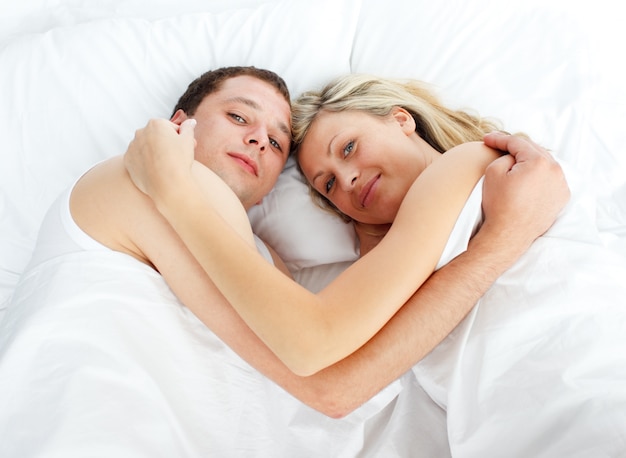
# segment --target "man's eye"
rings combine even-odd
[[[272,146],[280,151],[282,151],[282,149],[279,143],[275,140],[271,138],[269,139]]]
[[[325,187],[326,193],[329,193],[333,186],[335,182],[335,177],[332,177],[326,182]]]
[[[245,119],[242,117],[238,115],[233,113],[229,113],[229,116],[233,119],[239,123],[245,123]]]

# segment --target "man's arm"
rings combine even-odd
[[[533,241],[550,227],[571,195],[560,166],[546,150],[532,142],[521,138],[493,132],[484,138],[488,146],[512,153],[496,160],[486,171],[483,196],[484,224],[470,242],[467,250],[431,276],[387,324],[384,328],[359,350],[340,362],[315,375],[311,382],[319,387],[316,398],[308,401],[310,405],[334,417],[340,417],[352,411],[418,362],[452,331],[499,276],[503,273],[526,251]]]
[[[551,225],[567,198],[567,189],[560,169],[551,157],[531,143],[512,139],[497,139],[499,149],[517,148],[511,155],[498,159],[486,172],[484,200],[486,219],[484,226],[470,243],[468,251],[434,274],[377,335],[352,355],[311,377],[299,377],[289,371],[250,330],[219,293],[198,265],[184,273],[181,269],[183,257],[166,255],[159,270],[180,298],[208,327],[245,360],[306,404],[332,417],[340,417],[352,411],[406,371],[440,342],[461,320],[501,273],[505,271],[533,241]],[[162,234],[149,243],[162,249],[164,238]],[[193,264],[190,254],[186,253],[187,264]],[[556,196],[548,206],[546,196]],[[175,265],[170,267],[171,259],[176,259]],[[514,156],[521,160],[515,164]]]
[[[523,252],[522,247],[508,242],[502,237],[484,231],[478,233],[470,243],[468,250],[434,273],[385,326],[381,331],[356,352],[338,363],[313,376],[319,388],[316,397],[308,400],[308,404],[330,416],[338,418],[349,413],[408,370],[422,359],[456,327],[493,283]]]

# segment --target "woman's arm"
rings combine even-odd
[[[296,373],[311,374],[341,359],[359,347],[381,328],[432,272],[458,215],[474,185],[497,154],[480,143],[472,143],[450,151],[426,169],[411,188],[400,209],[395,223],[383,241],[365,257],[346,271],[318,295],[312,294],[267,264],[257,252],[244,243],[212,209],[212,203],[180,164],[180,154],[167,163],[167,150],[156,148],[161,169],[167,171],[167,179],[154,179],[149,192],[159,210],[170,222],[200,263],[240,315],[271,349]],[[129,166],[130,174],[138,175],[143,164],[138,167]],[[419,253],[419,256],[406,256],[406,253]]]
[[[366,224],[357,222],[353,222],[356,235],[359,242],[359,252],[360,256],[363,256],[373,249],[385,236],[392,224]]]
[[[532,240],[547,229],[566,200],[562,189],[568,190],[557,163],[556,170],[537,160],[526,161],[526,166],[514,173],[509,173],[512,164],[496,169],[494,165],[512,157],[503,157],[491,165],[486,172],[484,191],[486,220],[478,234],[471,240],[467,251],[433,274],[416,293],[372,339],[348,357],[310,377],[297,377],[262,343],[214,286],[205,272],[145,194],[140,193],[130,181],[119,158],[99,165],[82,179],[72,195],[72,215],[85,231],[109,247],[140,258],[157,268],[179,299],[216,335],[250,364],[301,401],[327,415],[337,418],[346,415],[406,371],[450,332],[496,278],[513,262]],[[529,149],[522,140],[521,152]],[[506,144],[498,144],[497,148],[508,149]]]

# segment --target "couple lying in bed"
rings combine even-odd
[[[497,126],[476,117],[441,106],[431,93],[415,82],[398,82],[353,75],[338,79],[319,93],[306,93],[294,102],[292,126],[288,89],[274,73],[251,68],[231,68],[209,72],[193,82],[178,103],[171,121],[154,120],[138,131],[125,156],[115,157],[93,168],[76,183],[70,198],[71,215],[81,229],[105,246],[128,254],[158,270],[182,302],[245,360],[303,402],[331,416],[340,417],[354,409],[424,358],[457,326],[491,285],[551,226],[570,196],[562,169],[545,149],[521,137],[492,132]],[[326,204],[355,225],[363,257],[317,295],[294,283],[273,250],[254,239],[245,210],[259,202],[273,186],[291,150],[291,128],[298,162],[311,187]],[[433,273],[462,207],[478,184],[482,185],[484,220],[464,252]],[[258,251],[266,254],[279,269],[266,262]]]
[[[273,186],[290,152],[290,105],[285,86],[274,75],[256,69],[225,69],[207,73],[191,84],[178,103],[171,121],[155,120],[138,132],[124,159],[134,181],[147,195],[140,192],[129,179],[122,157],[113,158],[88,172],[77,182],[71,197],[71,212],[78,225],[92,237],[112,249],[125,252],[158,269],[178,297],[223,340],[253,366],[307,404],[332,416],[343,416],[413,366],[457,325],[488,287],[553,221],[568,192],[559,168],[549,155],[528,141],[506,136],[489,136],[490,145],[516,154],[496,160],[486,180],[486,222],[466,253],[419,288],[432,273],[460,211],[487,166],[501,154],[482,145],[482,137],[494,127],[420,100],[420,92],[397,86],[409,100],[391,99],[384,115],[374,116],[359,110],[333,114],[321,109],[299,148],[299,161],[314,187],[354,219],[364,223],[363,246],[373,244],[365,232],[386,228],[396,219],[384,241],[317,295],[305,290],[258,256],[245,210],[260,201]],[[394,87],[381,81],[379,89],[366,82],[373,92]],[[295,103],[296,123],[308,122],[299,115],[303,110]],[[327,130],[333,125],[342,127],[341,137]],[[373,97],[365,93],[358,96],[365,103]],[[517,157],[516,173],[509,173]],[[419,252],[420,256],[404,256],[408,252]],[[545,195],[555,195],[546,204]]]

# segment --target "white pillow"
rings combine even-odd
[[[41,219],[55,196],[95,163],[107,157],[122,153],[138,128],[143,126],[150,117],[169,117],[174,104],[192,79],[209,69],[231,65],[253,65],[273,70],[285,78],[293,95],[324,82],[337,74],[348,72],[351,49],[360,0],[334,1],[281,0],[244,8],[225,10],[223,1],[214,5],[218,12],[211,13],[211,2],[205,8],[208,12],[178,15],[152,21],[131,17],[86,20],[51,28],[46,33],[18,34],[7,40],[0,51],[0,149],[2,156],[0,175],[0,305],[6,300],[31,254]],[[80,15],[81,8],[73,11],[71,5],[58,5],[64,18]]]
[[[364,0],[358,15],[358,24],[351,56],[351,71],[405,78],[412,77],[431,83],[450,106],[479,111],[480,115],[499,118],[508,130],[527,132],[535,140],[549,147],[559,156],[594,175],[596,185],[608,198],[599,203],[599,224],[611,230],[617,226],[623,227],[626,190],[626,155],[622,154],[626,131],[622,127],[626,110],[626,92],[621,88],[625,67],[608,46],[619,27],[606,28],[609,22],[619,22],[595,5],[559,0],[512,0],[508,2],[451,0],[444,2],[396,0],[392,3]],[[285,175],[267,200],[250,214],[257,227],[280,252],[290,254],[288,266],[298,274],[317,262],[334,263],[354,260],[356,256],[352,229],[324,212],[309,210],[304,193],[295,189],[302,186],[294,170]]]
[[[124,151],[135,130],[153,116],[168,117],[175,102],[190,80],[206,70],[220,66],[251,64],[275,70],[285,78],[294,96],[307,89],[319,87],[335,76],[350,71],[419,78],[435,84],[449,103],[501,118],[509,129],[526,131],[565,158],[603,178],[607,199],[601,220],[604,227],[624,226],[618,205],[626,194],[626,156],[622,154],[626,131],[621,128],[626,111],[623,63],[613,55],[614,44],[625,34],[616,15],[608,17],[603,8],[565,1],[517,0],[504,4],[490,0],[435,2],[396,0],[390,4],[366,0],[318,0],[266,0],[257,6],[253,0],[221,1],[202,6],[202,0],[185,0],[175,6],[198,13],[170,15],[171,6],[163,0],[141,20],[141,1],[108,0],[95,6],[85,0],[72,2],[34,0],[10,8],[27,10],[23,18],[3,12],[0,22],[23,23],[28,33],[50,28],[49,32],[12,34],[16,29],[9,26],[0,43],[0,204],[0,304],[8,295],[29,258],[41,217],[54,197],[95,162]],[[317,264],[343,267],[357,257],[352,228],[313,206],[294,168],[287,168],[276,189],[249,213],[257,233],[274,246],[294,273],[309,276]],[[29,7],[45,3],[46,9]]]
[[[358,250],[353,225],[343,222],[340,218],[317,206],[313,203],[303,177],[296,166],[294,158],[290,158],[275,187],[261,203],[250,209],[248,213],[255,232],[275,249],[284,261],[291,272],[296,275],[299,270],[325,264],[340,263],[357,260]]]

